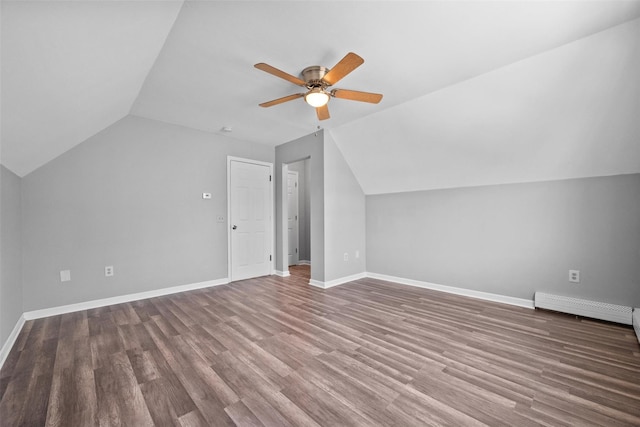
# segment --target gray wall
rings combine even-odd
[[[0,347],[4,344],[23,312],[22,272],[21,215],[21,179],[3,166],[0,165],[0,285]]]
[[[286,206],[287,183],[282,174],[283,165],[293,163],[305,159],[309,159],[308,163],[310,171],[309,180],[310,214],[310,234],[311,279],[323,282],[325,275],[324,246],[324,223],[325,219],[324,210],[324,132],[322,130],[278,146],[275,150],[276,164],[275,168],[276,180],[276,269],[283,272],[288,270],[287,261],[287,238],[283,239],[287,229]]]
[[[287,231],[286,214],[286,182],[282,175],[282,166],[309,158],[310,180],[310,235],[311,279],[320,282],[328,282],[365,271],[365,196],[330,134],[322,130],[276,147],[276,218],[277,226],[276,251],[278,255],[275,267],[282,272],[286,270],[287,249],[283,231]],[[345,252],[349,254],[349,261],[344,261],[343,257]],[[360,257],[355,259],[355,250],[360,251]]]
[[[640,305],[640,174],[533,183],[491,186],[367,196],[367,271],[382,274],[522,298],[532,299],[535,290],[636,307]],[[581,270],[581,284],[568,283],[568,269]]]
[[[288,165],[289,171],[294,171],[298,172],[298,200],[299,210],[298,214],[299,234],[299,261],[311,261],[310,252],[310,180],[309,159],[305,159]]]
[[[325,207],[324,211],[325,219],[325,282],[365,272],[366,247],[365,238],[366,229],[365,196],[359,184],[334,141],[330,133],[326,131],[324,141],[324,163],[325,171],[324,175]],[[344,253],[348,254],[348,261],[344,260]],[[356,251],[360,253],[356,259]]]
[[[128,116],[23,178],[24,311],[32,310],[216,279],[227,278],[226,165],[228,155],[270,162],[274,161],[274,148],[133,116]],[[71,282],[60,283],[58,272],[63,269],[71,269]],[[107,279],[103,272],[106,265],[114,265],[115,276]],[[202,192],[212,192],[212,200],[202,200]],[[225,217],[225,223],[216,222],[217,214]]]

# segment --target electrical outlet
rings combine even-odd
[[[355,258],[358,259],[359,259],[360,256],[359,251],[360,250],[356,250],[355,253]]]
[[[112,266],[105,266],[105,277],[110,277],[114,276],[114,267]]]
[[[217,218],[217,222],[219,223],[223,223],[225,220],[224,216],[220,215],[218,215]]]
[[[71,279],[70,270],[61,270],[60,273],[60,281],[63,282],[71,281]]]
[[[576,283],[580,283],[580,271],[578,270],[569,270],[569,282]]]
[[[348,253],[344,253],[344,261],[349,261],[349,255]]]
[[[202,198],[205,199],[211,199],[212,197],[211,193],[202,193]]]

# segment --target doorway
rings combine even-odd
[[[273,269],[273,206],[272,164],[252,160],[228,157],[228,218],[229,232],[228,243],[229,265],[229,275],[230,281],[242,280],[271,274]]]
[[[283,211],[286,222],[286,232],[283,237],[287,247],[286,252],[286,261],[287,273],[292,275],[296,272],[303,271],[308,277],[311,263],[311,227],[310,223],[311,217],[311,176],[310,157],[289,163],[283,165],[283,180],[286,184],[283,188],[283,195],[287,195],[283,199]]]
[[[287,171],[292,170],[298,170],[300,179],[299,189],[307,188],[304,204],[302,192],[300,192],[299,241],[299,264],[306,263],[311,265],[311,278],[308,283],[324,283],[325,258],[324,249],[325,240],[324,235],[324,130],[320,130],[292,141],[276,146],[275,155],[275,191],[276,203],[275,240],[276,254],[274,268],[275,274],[284,277],[291,275],[288,268],[287,203]],[[295,166],[301,162],[305,164],[305,172],[301,173]],[[302,206],[304,206],[306,221],[302,217],[303,213]],[[305,182],[301,183],[304,176]]]

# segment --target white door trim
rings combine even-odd
[[[234,161],[269,167],[269,173],[271,177],[271,182],[269,186],[269,199],[268,203],[270,207],[271,222],[271,231],[268,236],[271,240],[272,253],[270,269],[270,274],[273,274],[275,267],[275,216],[274,189],[275,177],[273,173],[273,163],[266,162],[243,158],[232,156],[227,156],[227,243],[228,265],[228,272],[227,276],[230,282],[234,280],[232,276],[232,259],[231,236],[231,162]]]
[[[296,248],[296,252],[293,256],[295,263],[293,264],[289,264],[289,260],[287,260],[288,265],[298,265],[299,257],[299,251],[298,249],[300,245],[299,242],[299,197],[299,175],[298,171],[288,170],[287,175],[287,185],[288,183],[289,175],[294,175],[296,184],[295,188],[296,198],[296,215],[295,222]],[[287,205],[289,208],[289,195],[287,190]],[[288,218],[288,211],[287,216]],[[290,252],[290,250],[287,251]]]

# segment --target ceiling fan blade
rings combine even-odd
[[[304,94],[296,94],[290,95],[270,101],[259,104],[259,106],[264,107],[269,107],[283,103],[289,101],[303,97],[304,97]]]
[[[305,86],[306,82],[294,76],[280,70],[276,68],[265,63],[259,63],[254,65],[254,67],[261,70],[300,86]]]
[[[355,53],[349,52],[346,56],[337,63],[337,64],[321,79],[329,85],[333,85],[343,78],[364,62],[362,58]]]
[[[376,104],[380,102],[383,96],[384,95],[380,94],[340,89],[335,89],[331,91],[331,95],[337,98],[345,99]]]
[[[316,110],[317,116],[319,120],[325,120],[330,118],[330,116],[328,108],[328,104],[325,104],[325,105],[321,107],[317,107]]]

